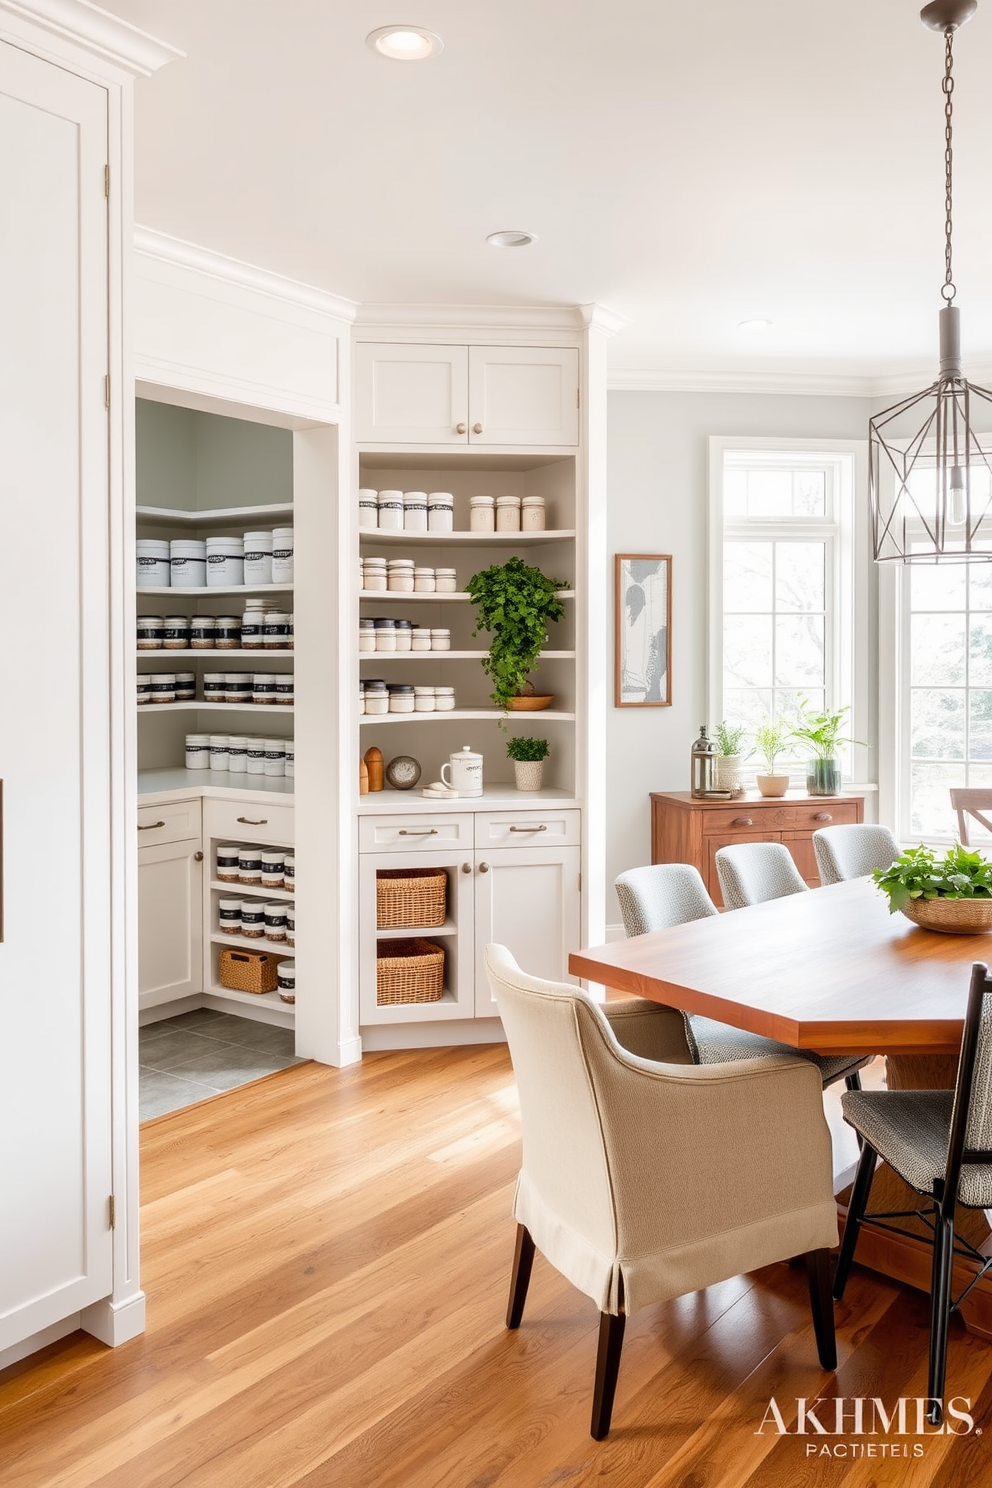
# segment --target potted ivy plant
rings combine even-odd
[[[514,762],[516,788],[520,791],[537,791],[541,789],[543,773],[543,762],[550,752],[548,741],[542,738],[520,737],[511,737],[507,742],[507,754]]]
[[[900,911],[921,927],[946,933],[972,934],[992,930],[992,864],[980,854],[956,844],[940,859],[931,848],[921,845],[904,850],[889,867],[872,870],[875,882],[888,899],[891,914]]]
[[[546,576],[540,569],[526,564],[517,556],[502,564],[495,565],[472,576],[465,587],[477,611],[474,636],[485,630],[491,634],[489,653],[481,664],[493,683],[492,701],[501,709],[514,709],[514,699],[525,699],[524,707],[546,707],[552,698],[536,700],[534,686],[528,682],[528,674],[536,666],[547,637],[548,623],[562,619],[566,611],[557,591],[567,587],[567,582]]]
[[[756,773],[756,784],[762,797],[783,797],[789,786],[789,775],[776,772],[777,760],[793,736],[792,726],[782,717],[766,718],[756,727],[754,738],[757,751],[764,761],[765,773]]]
[[[841,771],[838,757],[840,745],[859,743],[843,734],[849,706],[833,710],[815,710],[806,698],[800,700],[798,717],[792,728],[792,737],[808,746],[812,756],[807,763],[807,790],[809,794],[818,796],[839,794],[841,789]]]
[[[747,742],[747,730],[744,724],[733,724],[724,720],[717,724],[714,734],[714,739],[717,746],[716,771],[716,788],[721,791],[728,791],[735,796],[744,793],[740,773],[741,765],[751,752]]]

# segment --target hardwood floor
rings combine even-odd
[[[839,1317],[839,1365],[836,1380],[817,1368],[803,1268],[780,1265],[637,1314],[628,1324],[612,1434],[599,1445],[588,1434],[597,1326],[596,1308],[537,1257],[522,1328],[512,1335],[502,1326],[514,1235],[509,1210],[519,1158],[515,1092],[504,1047],[371,1055],[348,1071],[305,1065],[149,1123],[142,1132],[143,1276],[149,1303],[146,1335],[112,1352],[80,1332],[0,1376],[0,1484],[5,1488],[530,1488],[607,1483],[613,1488],[787,1488],[797,1485],[945,1487],[988,1481],[992,1414],[992,1346],[952,1327],[949,1390],[970,1400],[978,1434],[934,1436],[902,1435],[853,1435],[849,1403],[846,1435],[779,1435],[767,1414],[773,1394],[794,1434],[797,1397],[827,1397],[816,1418],[832,1430],[836,1396],[880,1396],[886,1410],[926,1389],[927,1300],[855,1267]]]

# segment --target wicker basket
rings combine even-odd
[[[403,868],[392,870],[378,870],[376,876],[377,904],[377,928],[419,928],[440,927],[445,921],[446,909],[447,874],[443,868],[429,868],[413,869]]]
[[[415,938],[378,941],[377,946],[377,1002],[379,1006],[428,1003],[440,1000],[443,990],[445,952],[439,945],[424,939]]]
[[[219,980],[222,987],[258,995],[277,990],[277,959],[269,952],[223,948],[220,953],[219,968]]]
[[[992,932],[992,899],[988,898],[953,900],[938,898],[930,900],[921,898],[912,900],[901,912],[921,928],[944,933],[969,935]]]

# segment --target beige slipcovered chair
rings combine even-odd
[[[782,842],[753,842],[736,844],[716,850],[715,861],[721,891],[726,909],[733,910],[807,891],[808,887],[801,876],[787,847]]]
[[[867,823],[852,823],[819,829],[813,833],[812,840],[821,882],[824,886],[868,875],[876,868],[888,868],[899,854],[899,845],[890,830],[885,826]]]
[[[536,1247],[564,1277],[594,1300],[601,1314],[591,1429],[597,1441],[609,1432],[626,1316],[648,1304],[680,1296],[749,1270],[805,1254],[818,1353],[824,1370],[837,1366],[828,1253],[837,1240],[830,1137],[823,1111],[820,1080],[809,1062],[785,1057],[703,1067],[690,1064],[680,1013],[636,998],[599,1005],[576,986],[555,984],[525,974],[504,946],[488,945],[485,963],[509,1044],[520,1100],[524,1156],[512,1208],[518,1226],[506,1326],[519,1327]]]
[[[719,914],[696,867],[686,864],[656,864],[628,870],[616,879],[615,886],[627,936],[636,936]],[[801,1051],[768,1038],[698,1015],[683,1012],[688,1045],[694,1062],[704,1065],[776,1054],[787,1054],[808,1059],[819,1071],[824,1088],[840,1078],[847,1080],[850,1088],[859,1088],[858,1070],[870,1061],[865,1057],[820,1055],[812,1051]]]

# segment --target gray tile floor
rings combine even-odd
[[[142,1027],[139,1032],[140,1097],[140,1120],[151,1119],[301,1062],[294,1055],[294,1031],[207,1009],[200,1009]]]

